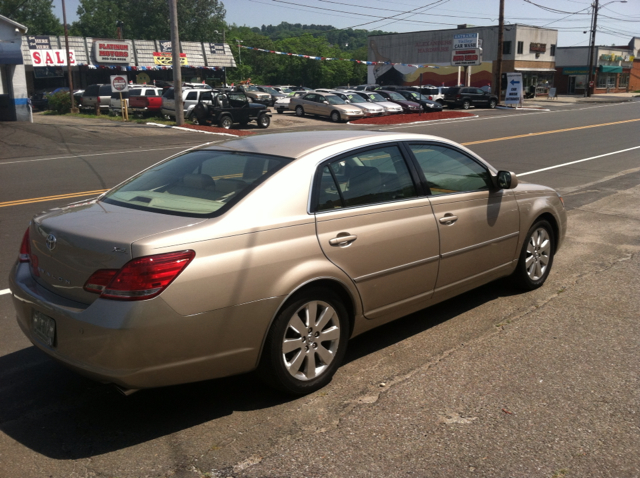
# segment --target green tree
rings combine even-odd
[[[63,25],[53,12],[53,0],[0,0],[0,13],[5,16],[28,27],[28,35],[59,35],[63,34]]]

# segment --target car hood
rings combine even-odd
[[[97,299],[98,295],[84,291],[83,287],[89,277],[98,269],[119,269],[132,258],[132,243],[150,235],[192,226],[204,220],[192,218],[154,213],[98,202],[95,199],[61,208],[55,209],[35,217],[30,225],[30,242],[32,257],[32,273],[39,284],[57,294],[78,302],[89,304]]]

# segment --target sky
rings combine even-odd
[[[331,25],[337,28],[352,28],[393,32],[405,32],[456,28],[459,23],[480,26],[497,25],[499,13],[499,0],[254,0],[223,0],[227,13],[226,22],[240,26],[259,27],[270,24],[277,25],[282,22],[323,25]],[[592,0],[505,0],[505,24],[517,23],[557,29],[559,33],[558,46],[563,47],[589,45],[589,33],[592,15]],[[634,35],[640,38],[640,0],[627,0],[625,4],[618,0],[599,0],[596,45],[626,45]],[[69,23],[77,19],[76,12],[79,0],[66,0],[67,18]],[[61,0],[54,0],[54,12],[62,18]]]

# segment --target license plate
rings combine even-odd
[[[35,310],[32,317],[32,324],[35,335],[48,345],[53,346],[55,338],[55,331],[56,325],[54,319],[43,314]]]

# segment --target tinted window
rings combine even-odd
[[[257,185],[290,161],[289,159],[250,153],[239,153],[223,151],[194,151],[166,161],[136,176],[123,185],[111,191],[103,200],[116,205],[164,213],[199,217],[216,215],[225,211]]]
[[[147,89],[145,92],[145,96],[157,96],[156,91],[156,90],[151,89]]]
[[[139,88],[135,89],[130,89],[129,91],[129,95],[132,96],[137,96],[141,95],[142,90]]]
[[[387,147],[367,150],[353,155],[345,156],[331,162],[322,169],[318,194],[318,211],[354,206],[358,206],[416,197],[416,190],[405,162],[399,150],[395,145]]]
[[[99,95],[102,96],[110,96],[112,92],[111,87],[110,85],[101,85],[99,89]]]
[[[99,89],[99,85],[89,85],[85,91],[83,95],[84,96],[97,96],[98,91]]]
[[[174,98],[174,90],[173,88],[169,88],[164,92],[163,97],[164,98],[171,100],[175,99]]]
[[[188,93],[185,99],[188,100],[197,100],[197,93],[198,92],[192,91]]]
[[[423,172],[432,195],[436,195],[477,190],[488,190],[492,184],[489,171],[484,167],[459,151],[446,147],[427,144],[409,145]]]

